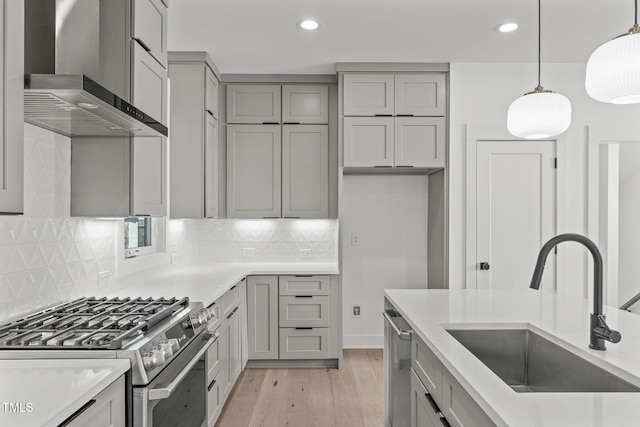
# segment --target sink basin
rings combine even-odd
[[[446,329],[451,335],[516,392],[639,392],[640,388],[582,358],[553,342],[528,329]]]

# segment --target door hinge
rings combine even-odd
[[[554,164],[553,166],[556,170],[558,167],[558,159],[556,156],[554,159]]]

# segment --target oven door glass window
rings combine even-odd
[[[205,388],[206,376],[204,360],[200,360],[189,372],[169,397],[159,400],[153,409],[152,418],[154,427],[201,427],[205,421],[206,417],[206,392]]]

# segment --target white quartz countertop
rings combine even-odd
[[[128,370],[130,366],[129,360],[114,359],[104,360],[100,359],[78,360],[54,359],[56,360],[0,360],[0,426],[22,427],[57,426]],[[14,405],[12,410],[10,404]]]
[[[604,307],[608,325],[622,334],[622,341],[617,344],[607,343],[607,351],[589,350],[589,315],[593,309],[589,300],[549,292],[526,289],[515,291],[386,290],[385,295],[409,323],[416,333],[434,352],[445,366],[478,404],[500,426],[527,427],[576,426],[585,427],[640,426],[640,393],[516,393],[448,333],[445,328],[452,324],[469,328],[483,326],[522,327],[530,324],[530,328],[573,352],[636,385],[640,386],[640,316],[610,307]]]
[[[298,275],[325,274],[330,275],[339,273],[337,263],[225,263],[218,264],[178,267],[161,277],[140,281],[129,287],[108,293],[106,297],[173,297],[180,298],[187,296],[192,301],[201,301],[206,306],[212,303],[239,281],[248,275]]]

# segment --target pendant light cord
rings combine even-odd
[[[538,0],[538,7],[539,11],[538,18],[538,86],[540,89],[541,85],[541,31],[541,0]],[[637,4],[637,0],[636,1],[636,6]]]

